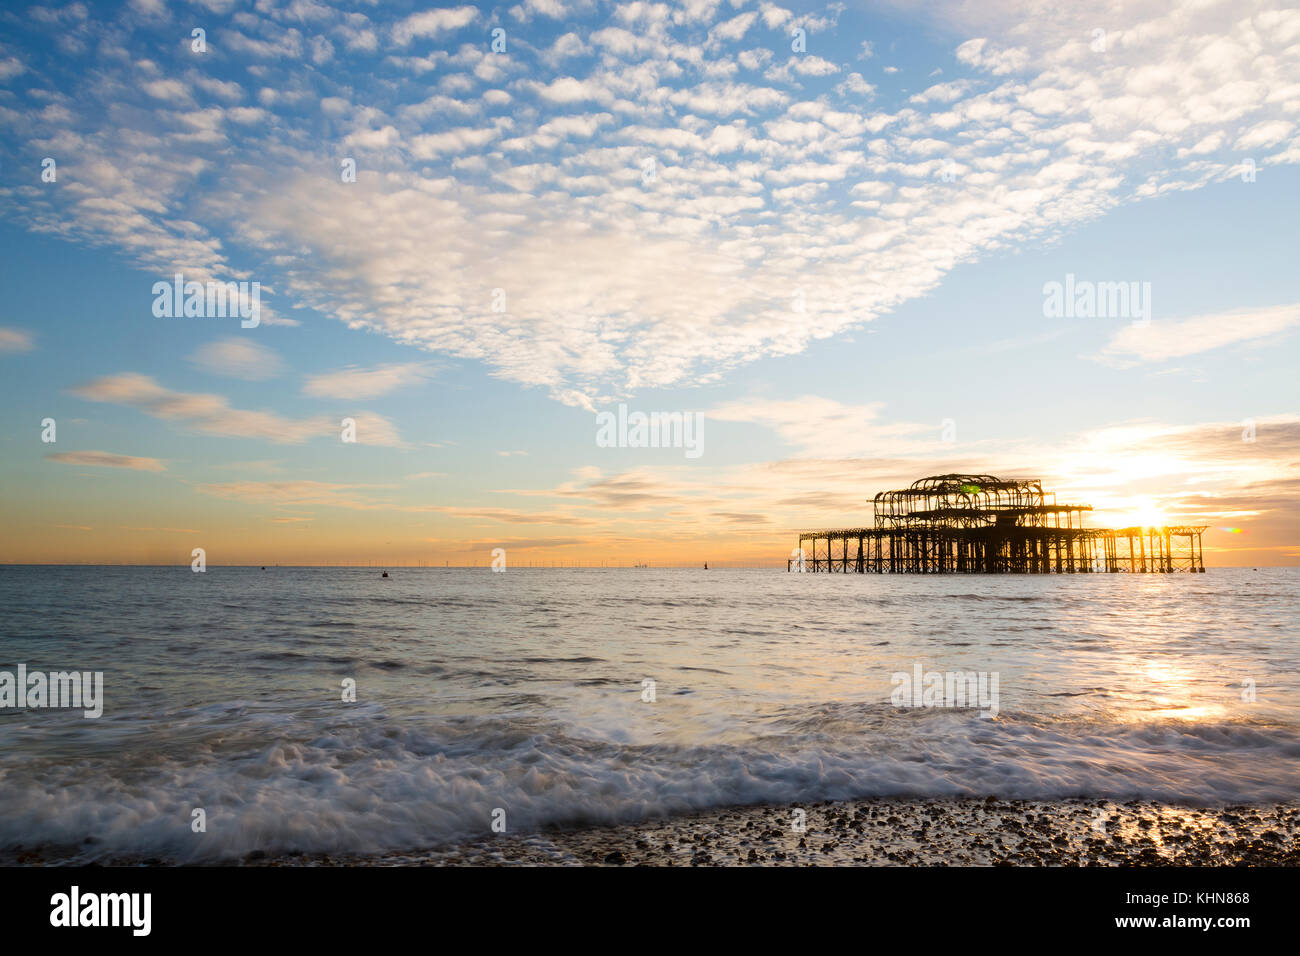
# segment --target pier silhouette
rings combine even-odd
[[[787,571],[879,573],[1139,573],[1204,572],[1201,534],[1207,526],[1133,527],[1114,529],[1084,527],[1083,515],[1093,507],[1083,504],[1057,504],[1054,492],[1044,492],[1041,479],[1004,479],[986,475],[947,474],[919,479],[906,489],[878,493],[873,500],[873,527],[800,532],[797,553],[787,561]]]

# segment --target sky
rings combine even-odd
[[[189,564],[195,547],[213,564],[488,565],[501,548],[509,565],[784,565],[801,529],[869,525],[873,494],[945,472],[1040,478],[1061,502],[1092,504],[1091,525],[1204,524],[1206,565],[1300,565],[1300,410],[1296,389],[1300,315],[1300,11],[1269,2],[870,2],[818,4],[701,0],[674,3],[531,0],[503,5],[135,0],[127,4],[9,5],[0,16],[0,510],[0,562]],[[157,283],[258,283],[258,318],[160,311]],[[640,447],[599,427],[619,411],[676,415],[695,427],[672,447]]]

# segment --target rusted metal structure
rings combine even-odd
[[[947,474],[920,479],[906,489],[878,493],[873,500],[873,527],[800,532],[798,548],[787,564],[787,570],[871,573],[1132,573],[1205,572],[1200,538],[1206,526],[1135,527],[1120,529],[1084,528],[1083,517],[1090,505],[1056,503],[1055,493],[1044,492],[1040,479],[1003,479],[992,476]]]

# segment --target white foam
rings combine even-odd
[[[343,727],[274,714],[246,715],[240,731],[224,730],[192,748],[58,763],[45,759],[9,760],[0,778],[0,845],[81,844],[82,859],[136,852],[183,861],[224,859],[254,850],[332,852],[411,848],[490,833],[492,811],[503,807],[510,832],[533,830],[543,825],[628,822],[701,808],[748,803],[798,803],[869,796],[985,796],[1044,799],[1080,796],[1210,804],[1283,801],[1300,796],[1300,744],[1282,729],[1238,724],[1199,726],[1168,723],[1127,726],[1019,719],[982,720],[972,712],[913,712],[891,721],[890,734],[855,734],[814,732],[774,735],[731,746],[624,745],[573,738],[560,727],[496,718],[397,721],[374,709]],[[191,810],[206,809],[207,833],[190,832]]]

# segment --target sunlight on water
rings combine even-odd
[[[1151,798],[1199,803],[1279,800],[1300,797],[1300,660],[1294,570],[1212,570],[1205,575],[945,576],[798,575],[772,571],[598,570],[394,570],[386,581],[369,569],[270,569],[0,568],[0,599],[9,610],[0,642],[0,666],[104,671],[105,716],[89,721],[66,711],[0,710],[0,841],[43,839],[208,856],[259,846],[371,850],[478,832],[492,807],[508,806],[517,825],[630,819],[722,804],[881,795]],[[893,706],[899,676],[958,673],[996,676],[997,707]],[[195,804],[222,821],[196,850],[186,824]],[[343,680],[356,680],[357,702],[340,700]]]

